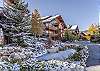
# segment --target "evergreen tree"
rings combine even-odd
[[[6,0],[4,1],[4,5],[3,12],[5,17],[14,21],[15,23],[16,24],[7,25],[11,27],[7,28],[9,27],[5,28],[9,30],[8,33],[9,31],[8,35],[10,35],[10,39],[12,40],[12,43],[15,43],[21,46],[25,45],[24,42],[23,36],[28,35],[26,34],[31,33],[31,17],[29,13],[29,10],[27,9],[28,5],[28,2],[26,5],[24,1],[20,0]]]

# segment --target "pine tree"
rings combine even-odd
[[[20,0],[6,0],[4,1],[4,5],[3,12],[5,17],[14,21],[15,23],[16,24],[7,25],[11,27],[7,28],[9,27],[5,28],[9,30],[8,36],[9,34],[13,44],[14,43],[15,43],[21,46],[25,45],[24,42],[23,36],[28,35],[26,34],[31,33],[31,17],[29,13],[29,10],[27,9],[28,5],[28,2],[26,5],[24,1]]]

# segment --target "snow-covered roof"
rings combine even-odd
[[[74,25],[69,29],[74,30],[78,27],[78,25]]]
[[[47,19],[51,20],[55,19],[55,18],[60,16],[61,15],[57,15],[53,16]]]
[[[51,22],[51,20],[46,19],[46,20],[41,21],[44,23]]]
[[[49,18],[51,16],[45,16],[43,17],[39,18],[42,20]]]
[[[56,15],[54,16],[53,16],[47,19],[42,21],[43,22],[50,22],[57,17],[61,15]]]

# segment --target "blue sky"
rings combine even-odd
[[[76,24],[80,26],[78,27],[82,30],[88,29],[87,28],[88,26],[93,23],[98,23],[99,12],[98,10],[99,0],[26,0],[29,4],[29,8],[31,11],[31,13],[34,9],[38,9],[40,12],[42,16],[52,15],[61,14],[66,24],[74,24],[72,25]],[[1,6],[1,1],[0,4]]]

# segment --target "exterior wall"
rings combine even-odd
[[[46,31],[48,35],[56,40],[57,39],[59,39],[63,37],[64,30],[65,26],[65,24],[61,16],[59,16],[55,17],[51,22],[48,22],[44,23],[46,28]]]
[[[79,29],[77,25],[77,28],[72,30],[71,28],[70,31],[70,32],[75,35],[78,35],[79,33]]]
[[[60,32],[59,35],[62,39],[65,27],[65,24],[61,16],[58,16],[56,19],[56,20],[58,24],[58,28],[60,29],[59,32]]]

